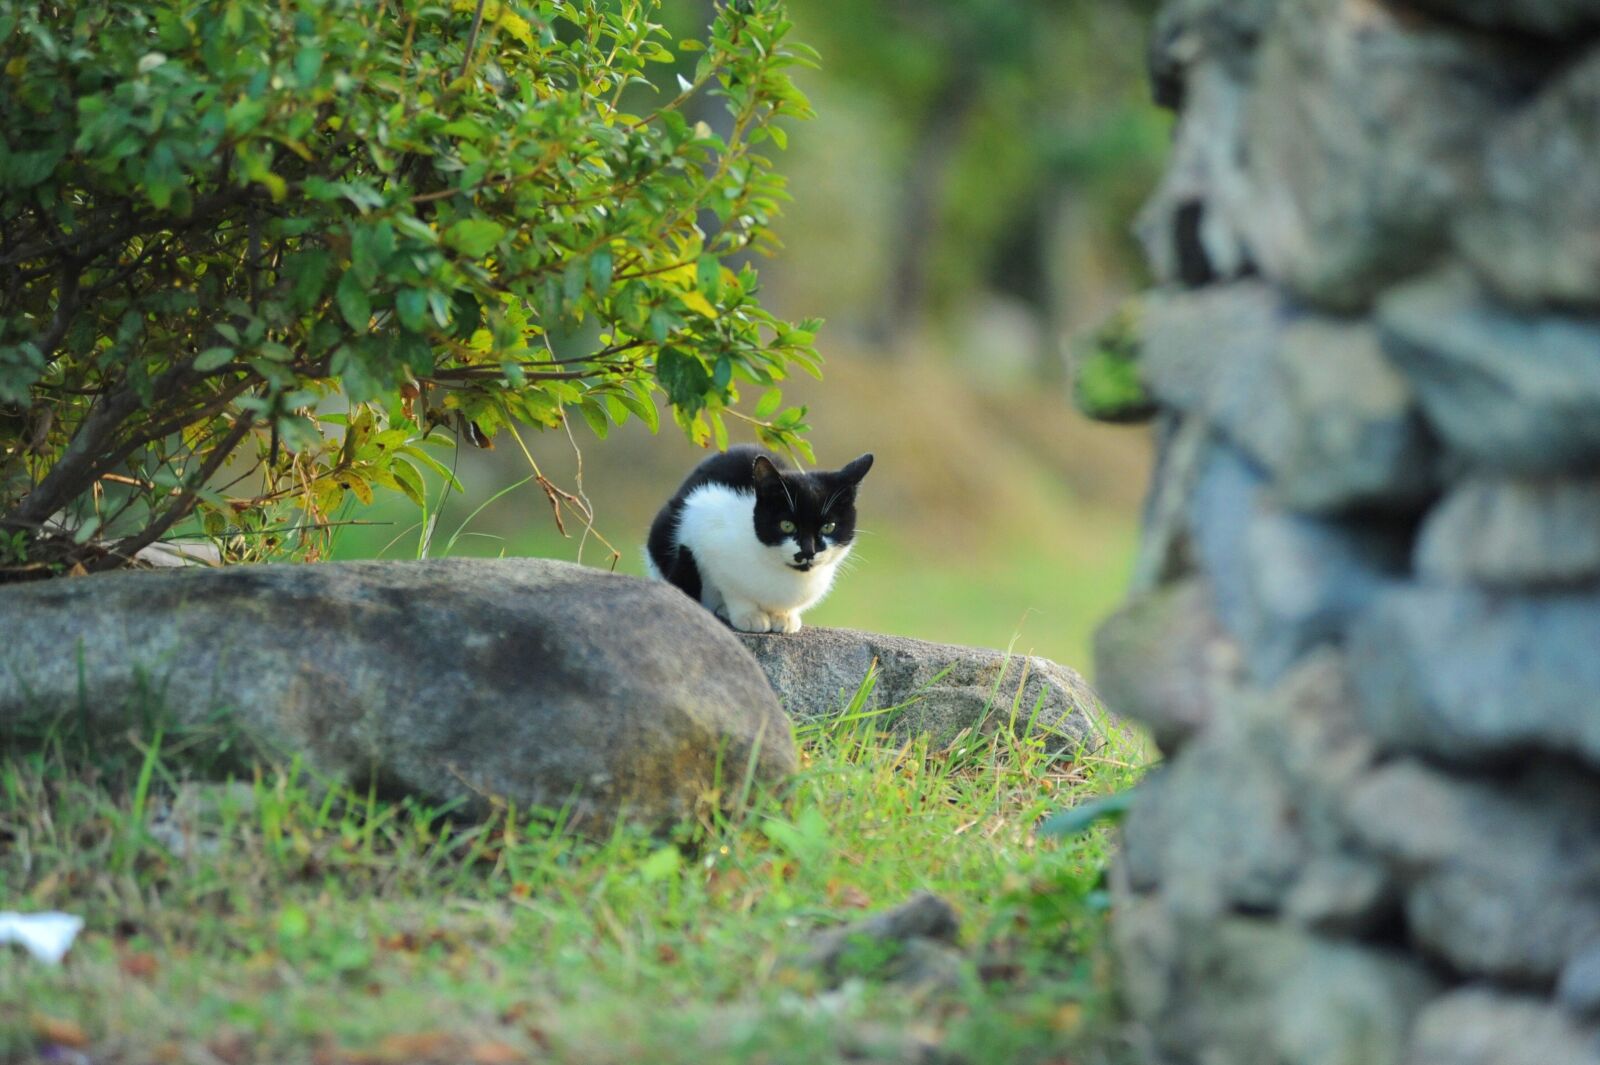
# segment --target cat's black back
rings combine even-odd
[[[691,550],[677,542],[677,526],[686,500],[694,490],[708,484],[719,484],[741,491],[754,492],[754,460],[759,455],[765,455],[781,469],[787,469],[786,461],[774,453],[752,445],[737,445],[722,453],[710,456],[695,467],[675,493],[657,514],[651,526],[647,548],[655,567],[664,579],[677,586],[697,601],[701,599],[701,578]]]

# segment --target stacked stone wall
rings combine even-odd
[[[1147,724],[1168,758],[1138,790],[1116,875],[1115,927],[1123,993],[1157,1061],[1198,1065],[1592,1065],[1600,1062],[1600,2],[1585,0],[1167,0],[1151,46],[1157,97],[1178,114],[1171,167],[1139,223],[1159,287],[1142,300],[1138,372],[1155,405],[1160,453],[1132,595],[1097,637],[1097,684],[1110,707]]]

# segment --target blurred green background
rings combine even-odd
[[[832,469],[868,449],[878,456],[860,497],[860,537],[834,592],[805,621],[1035,652],[1087,670],[1089,634],[1118,598],[1129,568],[1149,454],[1145,430],[1089,424],[1071,409],[1068,377],[1074,346],[1145,280],[1129,227],[1155,180],[1168,138],[1168,118],[1150,102],[1141,60],[1152,4],[1049,0],[790,0],[798,39],[820,49],[824,66],[797,78],[820,113],[815,121],[793,125],[778,164],[795,198],[778,227],[786,246],[778,257],[759,261],[766,305],[788,318],[822,315],[825,380],[796,379],[785,395],[809,406],[818,465]],[[581,422],[568,434],[522,432],[533,459],[550,482],[587,500],[597,532],[618,549],[617,570],[642,573],[642,546],[650,517],[702,455],[667,422],[657,436],[630,424],[600,440]],[[438,452],[463,483],[431,518],[428,554],[537,555],[611,566],[611,551],[568,517],[566,538],[557,530],[546,493],[532,480],[484,504],[532,471],[516,440],[502,435],[494,451]],[[369,507],[336,533],[337,558],[416,557],[424,531],[417,514],[402,502]],[[671,3],[663,14],[679,37],[696,35],[710,17],[709,3]],[[717,100],[690,116],[719,126]]]

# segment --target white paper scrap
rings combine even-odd
[[[81,917],[58,912],[23,914],[15,912],[0,912],[0,944],[19,943],[34,957],[49,964],[58,964],[67,952],[85,923]]]

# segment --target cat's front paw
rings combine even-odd
[[[758,609],[746,610],[729,610],[728,622],[735,630],[754,633],[765,633],[773,630],[772,618],[766,613]]]
[[[796,613],[786,612],[777,612],[771,615],[771,631],[792,634],[798,632],[802,627],[800,615]]]

